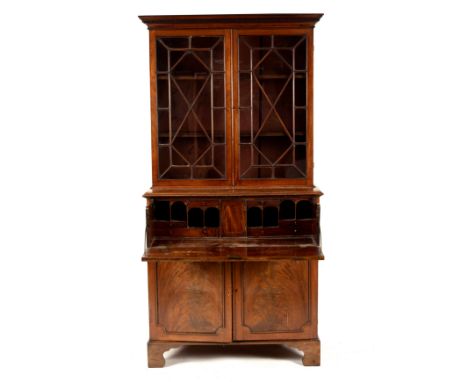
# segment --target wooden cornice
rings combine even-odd
[[[313,28],[323,15],[320,12],[315,14],[240,14],[218,15],[151,15],[139,16],[142,22],[148,26],[148,29],[158,29],[179,28],[183,29],[190,28],[253,28],[264,27],[287,28],[295,27],[298,28]]]

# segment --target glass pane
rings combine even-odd
[[[217,109],[213,111],[213,126],[214,142],[217,143],[225,143],[225,136],[224,132],[225,120],[225,112],[224,108],[220,109]],[[223,162],[224,164],[224,159]]]
[[[305,37],[296,45],[295,52],[295,70],[306,70],[306,66],[307,62],[306,57],[306,39]]]
[[[168,108],[168,88],[169,84],[167,78],[167,76],[163,75],[159,75],[157,83],[158,93],[160,96],[158,99],[158,108],[159,110]]]
[[[301,107],[306,105],[306,79],[304,74],[297,74],[295,80],[295,106]]]
[[[157,39],[157,87],[159,175],[159,179],[225,179],[225,159],[226,129],[225,106],[224,38],[220,36],[185,36],[183,37],[162,37]]]
[[[218,72],[222,72],[225,70],[224,65],[224,42],[222,38],[213,46],[213,54],[212,52],[213,60],[213,71]]]
[[[256,178],[306,178],[306,102],[307,98],[306,47],[306,35],[271,35],[269,36],[239,36],[239,61],[239,84],[238,95],[240,111],[238,115],[240,142],[240,175],[241,179]]]
[[[192,48],[207,48],[207,52],[208,51],[219,41],[219,37],[215,36],[209,37],[205,36],[201,37],[197,36],[193,36],[191,39],[191,43]]]
[[[213,106],[215,107],[219,107],[224,108],[225,106],[225,101],[224,96],[225,92],[224,79],[224,75],[222,74],[214,74],[213,77]]]
[[[156,52],[157,60],[157,71],[159,72],[163,72],[167,71],[168,56],[168,52],[165,46],[159,41],[157,41],[157,48]]]
[[[225,145],[215,145],[213,151],[213,164],[214,168],[218,171],[220,175],[225,173],[225,162],[226,161],[222,160],[225,156]]]
[[[252,141],[251,132],[251,112],[250,108],[246,109],[241,109],[239,113],[240,124],[240,142],[243,143],[249,143]]]
[[[188,39],[185,37],[169,37],[171,38],[158,39],[158,41],[162,43],[166,48],[174,49],[181,48],[188,48]]]
[[[242,108],[250,107],[251,105],[251,77],[250,73],[240,73],[239,76],[239,107]]]
[[[170,166],[169,165],[169,156],[170,151],[168,147],[161,147],[160,145],[159,150],[159,173],[162,174],[168,171]]]
[[[306,114],[306,109],[304,108],[296,108],[295,111],[295,141],[299,143],[303,143],[306,142],[306,121],[307,123]]]
[[[159,110],[158,113],[158,129],[159,143],[164,144],[168,144],[169,142],[169,114],[167,110]]]
[[[296,165],[297,169],[305,175],[306,171],[306,146],[304,145],[297,145],[299,144],[295,145],[295,160],[294,164]]]

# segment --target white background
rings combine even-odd
[[[178,381],[269,380],[358,381],[431,380],[467,381],[468,331],[467,291],[468,141],[468,25],[465,1],[292,1],[83,1],[43,1],[2,1],[0,12],[0,381]],[[150,131],[147,29],[137,18],[138,14],[223,13],[253,13],[258,12],[325,12],[315,31],[315,78],[316,184],[326,193],[322,200],[322,230],[326,259],[320,267],[319,331],[322,342],[322,367],[302,368],[298,354],[248,351],[246,356],[225,350],[170,352],[166,369],[146,369],[147,311],[145,265],[139,261],[143,250],[144,202],[140,195],[150,186]]]

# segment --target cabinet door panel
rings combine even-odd
[[[202,262],[163,262],[149,265],[150,294],[151,340],[191,341],[227,342],[231,340],[232,335],[231,320],[231,271],[229,263]]]
[[[285,261],[257,262],[240,263],[235,265],[234,287],[235,293],[235,327],[234,336],[235,340],[266,340],[289,339],[307,339],[316,337],[316,281],[317,261]]]
[[[277,31],[253,31],[236,31],[234,38],[234,74],[235,134],[237,141],[236,153],[237,157],[237,178],[240,184],[248,184],[260,179],[265,183],[304,184],[312,178],[311,162],[307,159],[312,157],[311,149],[312,125],[312,72],[311,31],[301,30]]]
[[[230,40],[226,30],[188,31],[152,31],[151,56],[153,124],[153,169],[154,183],[178,185],[182,181],[197,185],[209,184],[214,185],[227,183],[230,176],[230,91]]]

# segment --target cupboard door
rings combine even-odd
[[[234,313],[234,340],[277,340],[308,339],[317,337],[317,261],[287,261],[253,262],[245,262],[234,265],[234,290],[235,294]]]
[[[237,179],[240,184],[252,184],[261,179],[264,183],[279,184],[312,184],[312,163],[308,158],[312,158],[312,52],[311,47],[312,39],[310,30],[295,30],[283,31],[274,30],[270,31],[236,31],[233,41],[234,45],[233,59],[234,69],[234,96],[236,149]]]
[[[154,183],[176,184],[182,180],[194,184],[202,184],[208,180],[213,185],[226,183],[230,177],[230,116],[230,56],[229,51],[230,39],[224,30],[211,31],[152,31],[152,83],[153,95],[152,102],[154,121],[153,141]]]
[[[213,262],[168,262],[148,264],[149,277],[150,319],[150,336],[152,340],[169,341],[231,342],[232,337],[231,268],[229,263]]]

